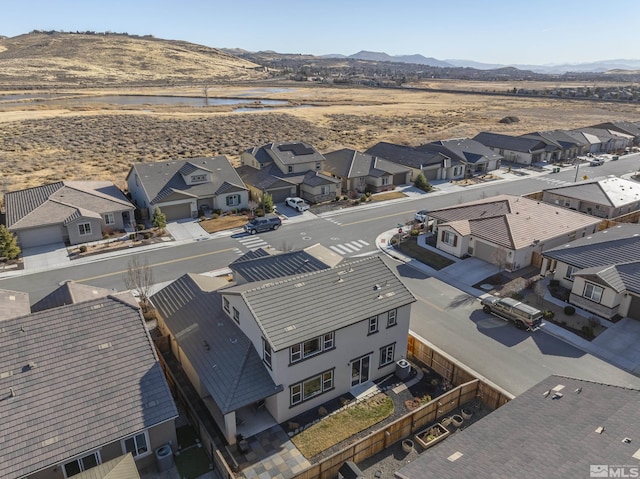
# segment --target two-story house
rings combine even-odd
[[[321,172],[325,169],[325,157],[312,145],[302,142],[276,142],[257,147],[251,148],[241,153],[241,166],[237,168],[237,172],[249,188],[254,199],[260,199],[265,193],[270,195],[275,203],[283,202],[287,197],[296,196],[301,197],[312,203],[316,203],[333,200],[341,194],[340,181]]]
[[[248,208],[249,193],[242,180],[224,155],[208,158],[194,158],[187,160],[178,160],[148,163],[134,163],[127,176],[128,190],[134,203],[143,216],[151,218],[156,208],[160,209],[169,221],[197,217],[200,212],[215,210],[227,211]]]
[[[241,433],[246,437],[255,413],[259,411],[268,415],[270,421],[261,420],[265,427],[282,422],[395,371],[396,361],[406,356],[410,311],[415,298],[379,256],[342,263],[337,266],[289,276],[276,276],[266,279],[227,286],[224,279],[188,275],[167,286],[150,298],[159,311],[161,331],[170,337],[172,352],[179,360],[229,443],[236,443],[236,434]]]

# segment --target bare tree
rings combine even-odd
[[[146,257],[142,259],[137,254],[128,262],[128,269],[124,279],[126,287],[138,295],[143,312],[146,312],[149,305],[149,299],[151,288],[153,284],[153,278],[152,271],[149,265]]]
[[[250,212],[251,216],[254,216],[255,212],[259,205],[257,201],[253,200],[249,200],[251,201],[248,201],[248,208]]]
[[[507,250],[502,248],[496,248],[492,256],[493,263],[498,267],[499,273],[503,272],[508,264]]]

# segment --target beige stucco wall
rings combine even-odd
[[[67,230],[69,238],[69,242],[71,245],[84,243],[101,240],[102,238],[102,232],[103,222],[101,219],[91,218],[80,218],[71,222],[67,226]],[[90,223],[91,227],[91,235],[80,235],[78,225],[84,223]]]

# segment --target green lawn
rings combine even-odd
[[[395,246],[401,251],[401,252],[437,270],[439,270],[454,263],[455,262],[431,250],[422,247],[417,244],[417,237],[411,237]]]

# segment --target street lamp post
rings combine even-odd
[[[579,171],[580,163],[577,163],[576,166],[576,172],[574,180],[574,182],[577,182],[578,175]]]

